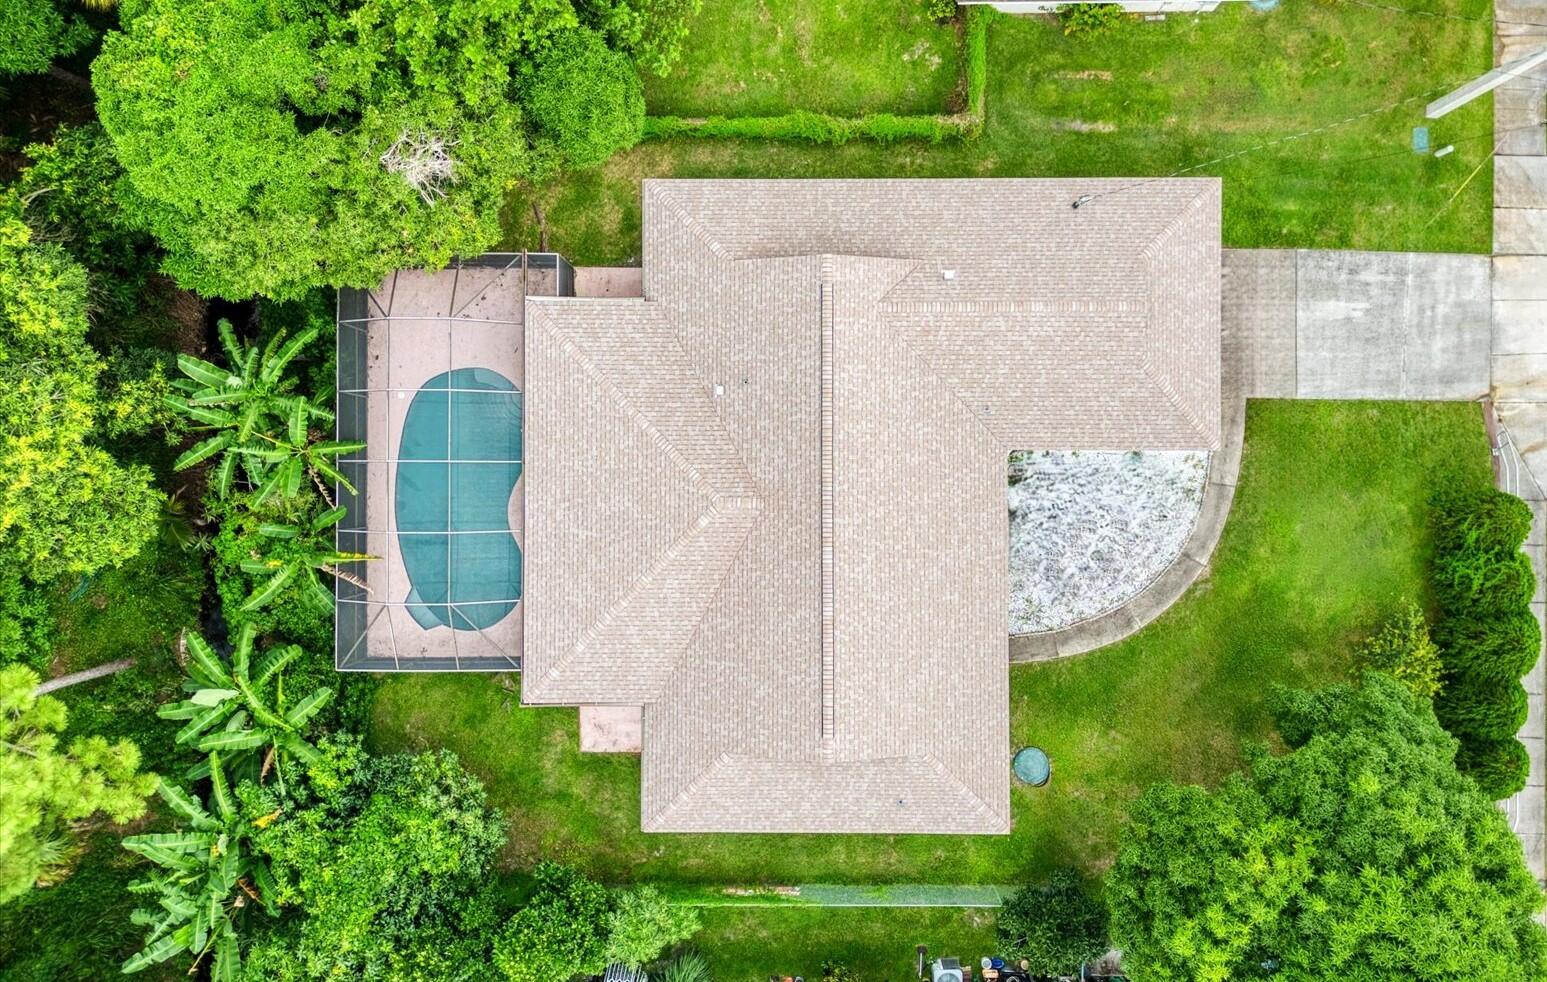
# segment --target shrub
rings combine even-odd
[[[278,902],[299,907],[305,915],[293,934],[276,942],[277,951],[264,951],[262,978],[457,978],[455,973],[429,969],[429,958],[439,965],[451,954],[483,964],[494,923],[491,899],[483,894],[505,832],[501,816],[488,805],[484,786],[447,751],[372,757],[361,751],[358,739],[342,738],[322,743],[322,756],[301,788],[292,783],[290,796],[246,784],[243,789],[244,808],[249,816],[274,816],[256,838],[271,860]]]
[[[996,12],[993,7],[975,6],[968,11],[966,24],[965,65],[968,113],[973,117],[973,134],[981,128],[986,107],[987,73],[987,41],[988,27]]]
[[[1453,676],[1505,685],[1520,678],[1534,666],[1540,650],[1541,627],[1529,607],[1523,606],[1487,619],[1459,616],[1442,622],[1439,629],[1439,638],[1445,652],[1445,670]]]
[[[509,979],[519,982],[550,982],[583,974],[598,975],[605,969],[609,904],[608,890],[572,868],[545,861],[535,867],[536,893],[510,920],[494,943],[493,964]]]
[[[644,886],[627,891],[617,898],[616,906],[608,918],[607,963],[620,962],[631,967],[640,967],[655,959],[664,951],[686,940],[698,931],[700,925],[697,911],[692,907],[670,904],[654,887]]]
[[[1436,714],[1446,729],[1464,740],[1501,740],[1513,737],[1527,719],[1528,695],[1517,679],[1503,686],[1461,679],[1446,685],[1435,701]]]
[[[1530,767],[1530,759],[1528,749],[1516,738],[1488,741],[1467,741],[1457,756],[1457,767],[1475,781],[1483,794],[1494,800],[1503,800],[1526,788]]]
[[[652,975],[660,982],[711,982],[711,976],[707,964],[701,955],[693,950],[680,954]]]
[[[1536,582],[1529,558],[1518,550],[1518,543],[1513,550],[1469,550],[1444,555],[1435,563],[1435,588],[1442,607],[1450,611],[1465,611],[1472,614],[1490,614],[1513,609],[1530,602]]]
[[[957,9],[957,0],[925,0],[925,8],[929,16],[938,21],[945,21],[955,16]]]
[[[0,564],[0,667],[14,663],[24,664],[43,674],[53,655],[52,645],[55,632],[55,621],[47,590],[26,578],[16,569]]]
[[[1046,885],[1026,887],[1009,900],[1001,910],[998,919],[998,934],[1001,952],[1011,960],[1026,959],[1033,975],[1069,976],[1079,974],[1081,966],[1102,956],[1108,948],[1107,907],[1082,888],[1078,875],[1070,870],[1059,870]]]
[[[1366,640],[1360,648],[1360,660],[1366,668],[1383,672],[1396,679],[1417,695],[1432,698],[1440,689],[1441,664],[1438,647],[1432,639],[1421,608],[1410,600],[1403,611],[1386,622],[1378,633]]]
[[[528,76],[522,100],[531,120],[554,144],[561,157],[578,168],[597,165],[618,151],[637,143],[643,134],[645,111],[642,82],[626,55],[609,49],[601,34],[587,28],[574,28],[559,35]]]
[[[1122,7],[1115,3],[1075,3],[1059,6],[1057,13],[1064,35],[1079,38],[1087,38],[1110,32],[1125,23],[1127,16]]]
[[[1436,545],[1440,552],[1450,554],[1466,551],[1484,553],[1498,551],[1507,553],[1518,549],[1528,536],[1532,522],[1531,508],[1519,498],[1495,488],[1486,489],[1447,496],[1436,502]]]

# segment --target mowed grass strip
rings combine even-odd
[[[691,943],[704,954],[716,982],[766,982],[772,976],[801,976],[812,982],[822,978],[824,963],[848,965],[859,979],[883,982],[909,982],[916,978],[916,945],[925,944],[931,958],[953,956],[975,965],[977,958],[995,951],[994,911],[984,909],[904,908],[848,908],[813,910],[771,909],[742,910],[721,908],[703,912],[703,928]]]
[[[900,836],[646,835],[639,831],[639,760],[633,756],[580,755],[574,709],[521,709],[514,676],[400,675],[388,678],[376,701],[371,741],[379,751],[450,748],[483,779],[511,824],[504,862],[516,869],[546,857],[576,863],[608,882],[753,883],[1017,883],[1070,863],[1099,876],[1110,863],[1129,804],[1150,782],[1165,779],[1209,784],[1241,764],[1240,742],[1272,737],[1265,699],[1273,682],[1316,685],[1350,676],[1353,646],[1407,596],[1427,603],[1430,498],[1444,487],[1484,485],[1490,478],[1488,445],[1476,404],[1259,402],[1250,404],[1240,486],[1210,573],[1158,621],[1119,645],[1067,661],[1011,668],[1012,739],[1047,748],[1055,767],[1050,787],[1013,791],[1014,832],[1000,837]]]
[[[976,140],[888,144],[856,140],[840,146],[683,138],[647,142],[597,168],[516,193],[507,212],[507,248],[537,247],[532,199],[545,213],[549,244],[578,264],[637,263],[640,250],[639,180],[646,177],[1042,177],[1214,175],[1224,179],[1224,243],[1229,246],[1484,252],[1491,250],[1491,96],[1433,122],[1423,118],[1424,104],[1440,89],[1491,67],[1490,6],[1483,0],[1413,0],[1412,6],[1466,19],[1434,18],[1347,5],[1286,4],[1266,15],[1233,3],[1209,14],[1130,24],[1111,34],[1089,39],[1066,38],[1048,19],[997,17],[989,30],[987,116],[983,134]],[[740,65],[713,47],[697,48],[673,86],[736,72]],[[903,47],[934,29],[898,38],[892,18],[872,20],[860,53]],[[789,84],[778,104],[760,97],[759,112],[828,108],[801,84]],[[1432,148],[1453,144],[1456,151],[1442,158],[1412,152],[1412,129],[1428,125]],[[799,0],[788,17],[819,17],[802,9],[824,7],[815,0]],[[700,111],[742,112],[737,102],[706,102]],[[1124,196],[1102,198],[1099,207],[1122,208]],[[1346,123],[1340,122],[1396,103],[1401,106]]]
[[[941,112],[958,95],[959,61],[954,24],[934,22],[920,0],[845,0],[820,4],[805,0],[704,0],[700,14],[692,20],[682,59],[666,78],[646,78],[646,104],[652,115],[741,116],[782,114],[796,108],[847,116],[878,112],[931,114]]]

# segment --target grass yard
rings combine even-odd
[[[1423,106],[1435,91],[1491,66],[1491,24],[1488,0],[1412,0],[1411,5],[1476,21],[1422,17],[1352,6],[1294,2],[1262,15],[1245,4],[1227,4],[1210,14],[1136,23],[1095,39],[1068,39],[1047,19],[998,17],[990,27],[986,124],[979,139],[936,144],[854,141],[842,146],[684,138],[647,142],[592,171],[566,175],[537,189],[517,192],[507,211],[507,248],[538,247],[533,200],[545,213],[548,244],[579,264],[637,263],[640,234],[639,180],[646,177],[1158,176],[1246,150],[1244,156],[1188,171],[1224,178],[1224,242],[1229,246],[1484,252],[1491,250],[1491,100],[1488,96],[1437,121],[1423,120]],[[741,72],[740,50],[747,45],[779,45],[778,63],[792,67],[801,60],[787,24],[826,20],[831,6],[812,0],[783,0],[798,5],[770,23],[750,25],[739,45],[719,48],[707,5],[688,59],[667,90],[655,85],[653,109],[737,112],[825,108],[833,90],[791,69],[776,105],[763,82],[711,103],[707,95]],[[894,52],[939,35],[931,24],[914,29],[882,16],[871,20],[862,45],[835,49],[853,60],[848,70],[824,78],[877,77],[878,93],[908,111],[913,90],[882,71]],[[1416,125],[1430,125],[1432,147],[1454,143],[1456,152],[1440,159],[1411,152],[1411,133]],[[1264,149],[1253,148],[1398,102],[1400,108]],[[862,109],[876,106],[851,92],[843,98]],[[702,104],[680,93],[703,90]]]
[[[379,751],[449,747],[488,782],[492,798],[511,820],[505,862],[518,868],[547,857],[579,864],[605,880],[714,883],[1021,882],[1071,862],[1098,876],[1107,866],[1129,803],[1148,783],[1163,779],[1209,783],[1240,764],[1240,741],[1270,736],[1264,696],[1273,681],[1316,684],[1348,676],[1351,646],[1408,596],[1427,600],[1428,500],[1439,488],[1489,482],[1489,453],[1480,413],[1473,404],[1258,402],[1250,405],[1240,488],[1210,574],[1157,622],[1121,644],[1070,661],[1011,669],[1012,737],[1048,748],[1056,768],[1049,789],[1014,791],[1014,833],[1004,837],[917,836],[645,835],[639,831],[637,757],[578,754],[575,710],[519,708],[515,678],[472,675],[397,675],[384,681],[375,702],[371,737]]]
[[[707,0],[693,22],[682,60],[666,79],[647,78],[646,96],[649,112],[660,115],[769,115],[788,111],[791,93],[799,93],[802,108],[845,115],[872,112],[935,113],[954,97],[960,72],[954,26],[935,23],[918,0],[844,0],[834,3],[812,3],[807,0]]]
[[[705,956],[715,982],[764,982],[774,973],[820,980],[824,961],[844,964],[855,970],[860,978],[882,982],[912,982],[915,978],[915,945],[927,944],[931,956],[960,956],[964,962],[995,950],[993,911],[927,908],[797,910],[757,908],[720,908],[703,911],[703,928],[691,942]]]

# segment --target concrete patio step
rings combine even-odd
[[[1547,208],[1523,208],[1495,207],[1494,212],[1494,253],[1508,255],[1547,255]]]

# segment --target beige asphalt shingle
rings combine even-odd
[[[1213,449],[1219,436],[1219,183],[1170,179],[1129,187],[1120,181],[645,181],[643,301],[530,299],[527,312],[525,702],[645,705],[641,824],[646,830],[1001,833],[1009,830],[1005,466],[1010,449]],[[1069,205],[1080,193],[1098,196],[1076,212]]]

